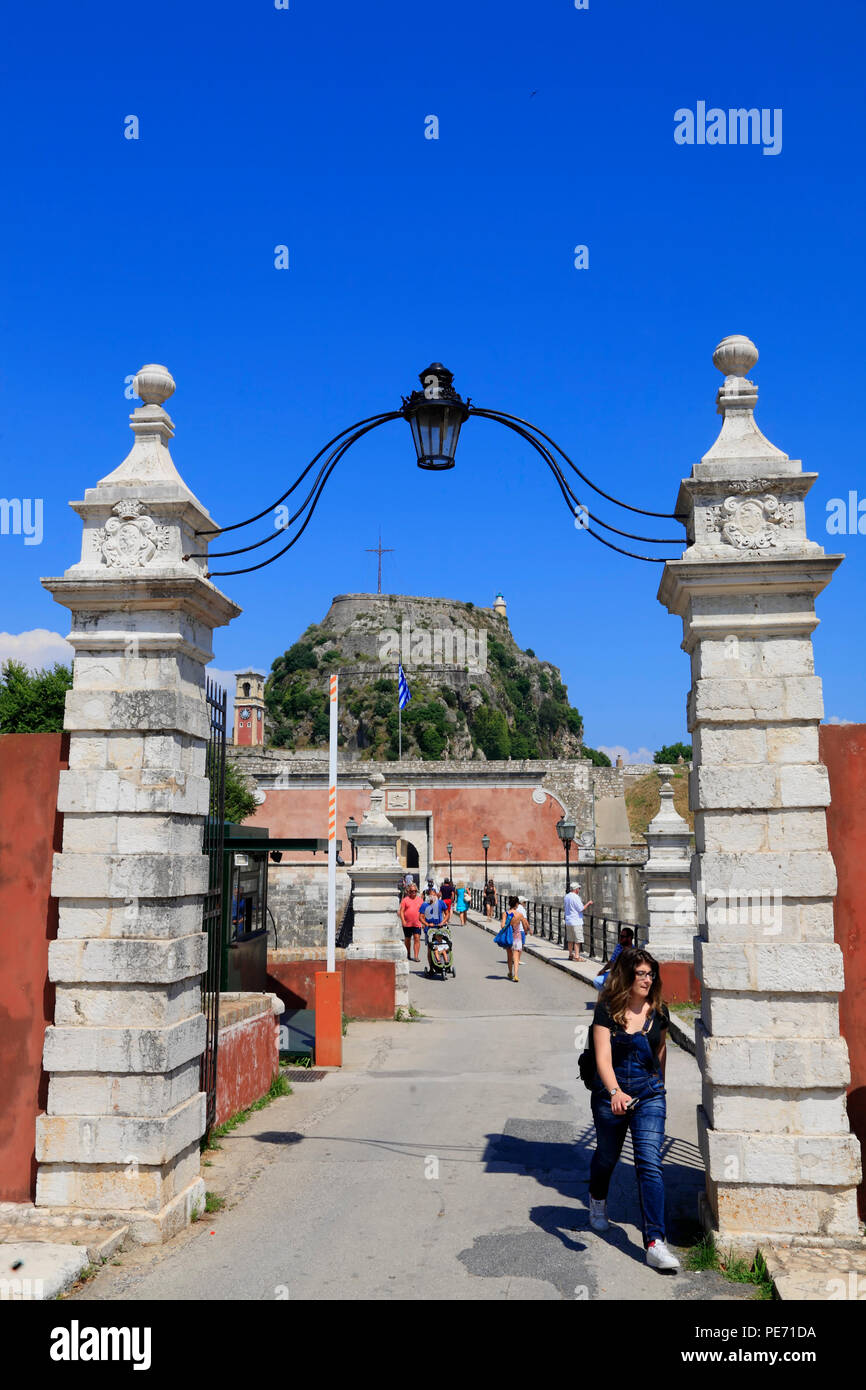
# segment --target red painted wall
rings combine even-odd
[[[832,801],[827,813],[829,843],[837,871],[838,887],[834,910],[835,936],[844,956],[845,988],[840,1001],[840,1030],[848,1045],[851,1065],[851,1082],[848,1093],[848,1114],[852,1129],[860,1141],[864,1169],[866,1173],[866,1010],[866,893],[863,886],[863,867],[866,862],[866,725],[822,725],[819,729],[819,752],[828,769]],[[866,1218],[866,1178],[860,1185],[858,1199],[860,1217]]]
[[[699,1005],[701,1000],[701,989],[700,982],[696,975],[693,963],[687,962],[666,962],[660,960],[664,1000],[671,1003],[686,1003],[691,1002]]]
[[[372,960],[337,960],[336,969],[343,975],[343,1011],[347,1017],[361,1019],[393,1019],[395,1012],[395,968],[393,962]],[[326,959],[283,962],[268,959],[268,985],[283,1001],[287,1010],[315,1009],[315,974],[326,969]]]
[[[558,862],[563,858],[563,849],[556,830],[556,824],[563,814],[561,804],[549,794],[543,806],[533,803],[529,787],[488,787],[471,786],[458,788],[417,788],[415,800],[416,811],[433,811],[434,825],[454,845],[453,856],[455,860],[484,860],[480,837],[486,832],[490,838],[489,859],[515,863]],[[439,859],[443,857],[444,845],[439,847]]]
[[[50,893],[54,851],[62,848],[62,816],[56,811],[59,771],[68,765],[68,735],[59,734],[9,734],[0,736],[0,925],[2,929],[3,954],[0,972],[0,1095],[2,1099],[2,1125],[0,1129],[0,1201],[31,1201],[36,1192],[35,1120],[47,1103],[47,1078],[41,1069],[45,1027],[54,1017],[54,988],[48,981],[48,944],[57,934],[57,903]]]
[[[231,1005],[221,1003],[217,1063],[216,1125],[220,1124],[266,1094],[279,1070],[277,1021],[269,1005],[267,1011],[250,1017],[236,1018],[244,1009],[233,1010]]]
[[[531,800],[531,787],[455,787],[416,788],[415,813],[433,812],[439,861],[445,859],[445,842],[452,841],[454,862],[484,862],[480,836],[486,832],[490,837],[489,860],[518,863],[563,862],[563,850],[555,827],[562,814],[561,804],[549,794],[543,806]],[[327,787],[324,781],[321,786],[268,790],[264,801],[245,824],[267,826],[272,837],[327,837]],[[345,839],[344,826],[350,815],[360,822],[371,801],[368,789],[338,788],[338,837]],[[291,855],[287,861],[312,862],[312,855]]]

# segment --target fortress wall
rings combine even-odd
[[[625,921],[643,922],[646,917],[638,866],[646,858],[645,846],[631,846],[625,816],[621,769],[596,769],[586,760],[436,761],[405,760],[402,764],[342,759],[338,771],[338,834],[343,840],[343,856],[347,864],[352,856],[344,828],[349,815],[360,823],[370,803],[370,775],[378,770],[386,776],[386,812],[400,831],[403,842],[417,851],[417,872],[423,880],[430,873],[438,882],[448,871],[447,843],[451,841],[454,878],[479,887],[485,874],[481,835],[489,835],[488,871],[499,890],[540,901],[559,903],[565,888],[565,855],[555,827],[564,810],[575,818],[578,837],[587,832],[599,837],[592,810],[603,811],[600,824],[620,827],[613,843],[598,844],[598,865],[594,850],[571,846],[572,879],[583,884],[585,898],[594,897],[606,915]],[[247,824],[267,826],[272,837],[325,837],[327,818],[327,756],[323,749],[302,754],[273,749],[231,749],[229,755],[255,782],[265,799]],[[316,946],[323,943],[326,912],[326,863],[324,855],[285,853],[281,864],[269,867],[269,894],[280,946]],[[349,897],[349,876],[338,867],[338,923]],[[622,809],[619,818],[606,814],[611,807]]]

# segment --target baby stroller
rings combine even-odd
[[[429,976],[445,979],[449,973],[455,978],[456,973],[453,963],[453,944],[450,930],[444,925],[430,927],[427,936],[428,965],[425,973]]]

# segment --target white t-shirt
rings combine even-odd
[[[577,892],[572,891],[566,894],[564,901],[565,913],[565,921],[566,925],[583,926],[584,904]]]

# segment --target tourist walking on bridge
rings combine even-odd
[[[485,916],[489,919],[493,917],[496,909],[497,896],[493,880],[489,879],[484,887],[483,896],[483,903],[485,912]]]
[[[508,979],[519,983],[519,967],[528,921],[526,914],[517,896],[510,896],[507,901],[507,910],[503,912],[501,920],[501,928],[504,929],[510,925],[513,939],[511,947],[506,947],[508,966]]]
[[[423,901],[417,890],[417,886],[412,880],[400,902],[399,913],[403,929],[405,946],[407,951],[407,958],[412,961],[414,949],[414,958],[416,962],[420,960],[420,942],[422,927],[420,917]]]
[[[564,901],[564,909],[566,940],[568,948],[568,959],[579,962],[585,959],[582,954],[584,941],[584,913],[592,904],[593,900],[583,903],[580,896],[580,885],[576,884],[573,888],[569,884]]]
[[[458,915],[462,925],[466,926],[468,906],[468,891],[464,881],[459,881],[456,887],[455,910]]]
[[[666,1245],[663,1180],[661,1154],[666,1115],[665,1069],[668,1011],[663,1002],[659,965],[646,949],[625,949],[611,971],[595,1010],[592,1029],[596,1071],[590,1102],[598,1140],[591,1162],[589,1189],[590,1227],[601,1234],[609,1229],[605,1203],[613,1171],[619,1159],[627,1130],[631,1130],[647,1264],[661,1271],[675,1272],[681,1265]]]

